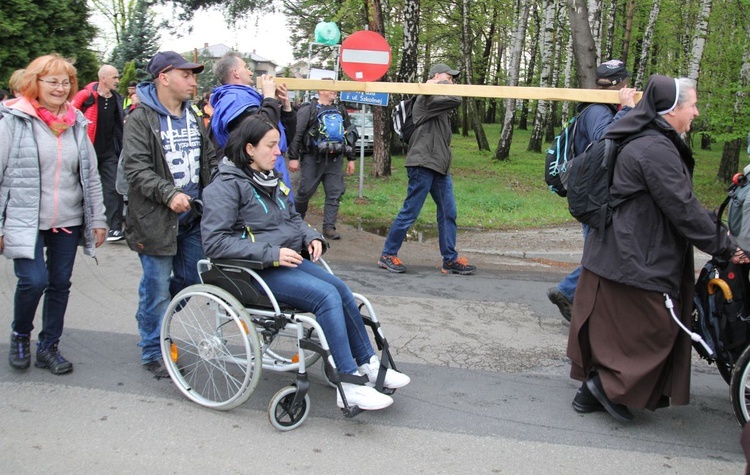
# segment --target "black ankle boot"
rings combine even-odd
[[[9,363],[12,368],[17,369],[25,369],[29,368],[31,359],[30,356],[30,335],[21,335],[14,332],[11,335],[11,346],[9,356]]]
[[[72,371],[73,367],[72,363],[66,360],[60,353],[56,343],[41,351],[37,350],[35,366],[39,368],[47,368],[54,374],[58,375],[67,373]]]

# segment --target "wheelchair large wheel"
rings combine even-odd
[[[297,428],[304,422],[310,411],[310,396],[306,394],[301,402],[298,406],[294,407],[293,403],[297,388],[294,386],[287,386],[278,391],[269,403],[268,412],[269,420],[273,427],[281,431],[289,431]]]
[[[750,346],[743,351],[734,367],[732,373],[730,388],[730,398],[735,416],[740,425],[744,427],[750,418]]]
[[[221,410],[229,410],[245,402],[253,392],[260,378],[262,368],[260,364],[260,344],[254,328],[250,325],[244,307],[230,294],[217,286],[198,284],[184,289],[170,302],[162,324],[161,335],[162,356],[172,380],[187,398],[205,407]]]

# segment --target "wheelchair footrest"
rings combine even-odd
[[[348,408],[342,408],[341,410],[346,418],[352,418],[364,411],[357,406],[351,406]]]

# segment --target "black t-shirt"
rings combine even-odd
[[[98,97],[98,112],[94,147],[96,152],[99,157],[115,154],[114,145],[114,136],[115,121],[117,118],[117,101],[114,95],[108,98],[101,96]]]

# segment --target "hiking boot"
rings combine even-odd
[[[44,350],[37,350],[36,357],[35,367],[39,368],[48,369],[54,374],[59,375],[71,372],[73,369],[73,364],[65,359],[58,350],[57,344],[53,344]]]
[[[569,322],[571,321],[572,309],[573,303],[556,287],[552,287],[547,290],[547,296],[550,301],[558,307],[561,314],[566,321]]]
[[[143,368],[153,374],[154,378],[158,380],[164,378],[170,378],[170,375],[162,359],[160,359],[155,361],[151,361],[143,364]]]
[[[591,394],[585,382],[584,382],[578,390],[572,402],[572,405],[575,411],[579,413],[589,413],[597,411],[603,411],[605,410],[601,403]]]
[[[393,273],[406,273],[406,266],[402,262],[397,256],[382,255],[378,261],[378,266],[387,270]]]
[[[12,331],[10,347],[9,360],[10,366],[15,369],[25,369],[29,368],[31,359],[30,354],[30,336],[18,334]]]
[[[109,242],[113,242],[118,241],[124,239],[124,235],[122,231],[118,230],[114,230],[110,229],[108,232],[108,235],[106,240]]]
[[[387,368],[383,385],[385,388],[396,389],[406,386],[410,382],[410,378],[404,374],[392,369],[388,369]],[[374,386],[377,380],[378,375],[381,368],[379,359],[376,355],[372,355],[369,362],[359,367],[359,372],[368,377],[370,382],[365,384],[368,386]]]
[[[585,384],[592,395],[612,417],[621,422],[628,422],[633,420],[634,416],[625,405],[612,402],[605,393],[599,375],[597,374],[588,379]]]
[[[323,235],[326,239],[333,240],[337,240],[341,239],[341,237],[339,233],[334,229],[336,228],[324,228],[323,231]]]
[[[468,259],[464,257],[459,257],[452,261],[444,261],[443,263],[441,272],[444,274],[448,274],[450,273],[462,275],[468,275],[473,274],[476,270],[476,266],[470,265],[468,263]]]
[[[363,410],[379,410],[388,407],[393,403],[393,399],[389,396],[381,393],[377,391],[372,387],[343,382],[341,385],[349,407],[357,406]],[[340,391],[337,391],[337,406],[344,409],[344,405]]]

